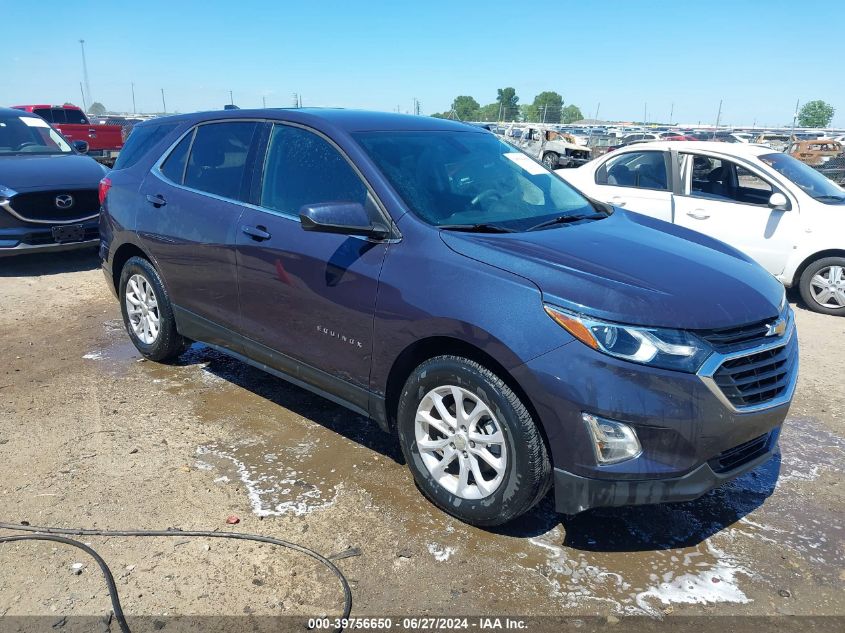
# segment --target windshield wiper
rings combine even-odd
[[[826,200],[845,201],[845,195],[823,195],[813,197],[817,200]]]
[[[594,213],[592,214],[572,214],[559,216],[533,226],[527,229],[527,231],[533,231],[556,225],[568,224],[584,220],[596,220],[608,217],[606,213]]]
[[[446,224],[437,226],[439,229],[469,232],[486,233],[512,233],[516,230],[496,224],[486,223],[475,223],[473,224]]]

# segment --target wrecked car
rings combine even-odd
[[[819,139],[813,140],[796,140],[792,142],[789,148],[788,153],[795,158],[808,165],[814,167],[820,166],[843,153],[843,145],[835,140]]]
[[[577,167],[589,161],[592,153],[590,148],[576,143],[573,136],[550,128],[536,127],[528,127],[521,130],[517,128],[506,131],[505,139],[526,153],[540,160],[550,170],[560,168]],[[515,132],[521,132],[518,137]]]

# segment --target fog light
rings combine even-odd
[[[586,425],[593,441],[594,453],[599,464],[613,464],[637,457],[643,451],[634,430],[629,425],[599,417],[589,413],[582,413],[582,418]]]

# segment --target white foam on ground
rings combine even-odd
[[[451,547],[439,545],[435,543],[428,543],[428,550],[438,562],[444,562],[448,560],[455,551],[455,549]]]
[[[92,360],[100,360],[104,358],[103,352],[97,351],[95,352],[90,352],[82,356],[83,359]]]

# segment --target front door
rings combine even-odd
[[[598,199],[609,204],[669,222],[673,220],[673,199],[671,191],[671,171],[669,167],[668,152],[657,150],[637,151],[614,153],[595,171],[594,183],[586,183],[587,190]]]
[[[681,193],[675,198],[676,224],[692,229],[725,242],[749,255],[775,276],[781,274],[794,245],[799,221],[799,210],[795,201],[762,174],[751,167],[713,155],[691,152],[679,154],[682,179]],[[769,199],[774,192],[784,193],[790,201],[790,209],[774,209],[769,207]]]
[[[237,241],[242,334],[256,347],[247,353],[293,376],[331,392],[345,384],[367,389],[372,353],[373,319],[380,272],[387,245],[352,236],[303,231],[298,212],[305,205],[329,202],[358,202],[378,213],[366,185],[345,157],[332,143],[314,131],[290,124],[275,124],[271,130],[261,182],[256,195],[257,208],[250,208],[240,220]],[[357,401],[354,395],[346,399]]]

